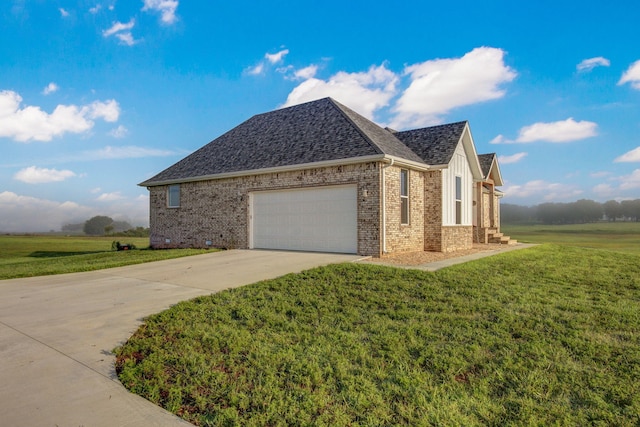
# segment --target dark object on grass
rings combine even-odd
[[[131,250],[136,249],[135,245],[134,245],[130,243],[122,244],[121,245],[119,241],[113,241],[112,244],[112,250],[122,251],[125,250]]]

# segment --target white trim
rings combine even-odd
[[[150,182],[146,181],[137,185],[149,187],[210,180],[256,175],[294,171],[336,166],[340,166],[378,161],[394,163],[417,170],[425,171],[431,169],[430,165],[403,159],[397,157],[380,154],[381,155],[374,155],[335,160],[317,162],[267,168],[240,171],[200,176],[188,178],[172,179]]]

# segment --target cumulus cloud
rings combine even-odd
[[[118,39],[124,44],[131,46],[135,44],[136,42],[130,30],[135,26],[135,20],[133,17],[128,23],[114,22],[112,26],[106,30],[103,31],[103,37],[107,37],[114,36]]]
[[[174,23],[177,19],[176,14],[176,10],[179,4],[178,0],[143,0],[144,4],[142,11],[152,10],[161,13],[161,18],[162,22],[166,24],[170,24]]]
[[[610,62],[607,58],[601,57],[596,57],[583,60],[576,67],[577,71],[582,72],[588,72],[592,70],[598,66],[606,66],[606,67],[610,66]]]
[[[125,220],[134,225],[148,225],[148,212],[149,200],[148,195],[142,195],[132,198],[122,196],[117,200],[113,195],[120,192],[108,193],[114,197],[114,201],[103,200],[98,207],[92,207],[69,201],[61,202],[21,195],[8,191],[0,192],[0,232],[37,232],[53,230],[59,230],[65,224],[82,222],[96,215],[106,215],[118,220]],[[46,215],[41,214],[46,211]]]
[[[409,126],[413,127],[441,123],[443,116],[455,108],[500,98],[507,92],[500,86],[515,79],[517,73],[503,62],[505,53],[502,49],[487,47],[479,47],[459,58],[430,60],[406,67],[403,74],[410,76],[411,82],[398,101],[394,109],[396,115],[391,125],[392,127],[401,128]]]
[[[260,63],[256,65],[247,69],[245,72],[250,75],[259,75],[263,73],[264,69],[264,63]]]
[[[69,12],[62,8],[59,8],[59,11],[62,17],[68,17],[70,15]]]
[[[502,188],[507,198],[538,198],[548,202],[555,201],[561,201],[570,200],[580,195],[583,191],[571,185],[559,183],[552,183],[542,180],[534,180],[521,185],[508,185]]]
[[[640,162],[640,147],[638,147],[618,157],[613,161],[615,162]]]
[[[100,119],[110,122],[116,122],[121,111],[118,104],[114,99],[105,102],[97,101],[85,106],[67,105],[58,105],[51,114],[44,111],[36,106],[28,106],[21,108],[22,97],[14,91],[0,91],[0,137],[7,137],[22,142],[28,142],[32,140],[41,141],[49,141],[53,138],[68,133],[82,133],[91,129],[94,125],[93,119]]]
[[[53,82],[51,82],[44,88],[42,92],[44,95],[48,95],[55,92],[59,90],[59,87]]]
[[[265,55],[265,59],[267,59],[271,64],[275,64],[283,60],[284,56],[285,56],[289,53],[289,49],[284,49],[274,54],[266,53]]]
[[[377,66],[372,66],[365,72],[358,72],[352,73],[340,72],[332,76],[327,80],[323,80],[316,78],[309,78],[300,84],[289,94],[283,107],[294,105],[329,96],[349,106],[361,114],[371,119],[375,111],[389,104],[390,99],[396,94],[397,76],[383,65]]]
[[[114,192],[108,193],[103,193],[95,199],[98,201],[103,202],[108,202],[121,200],[125,197],[118,191]]]
[[[70,201],[60,202],[20,195],[8,191],[0,192],[0,232],[33,232],[53,230],[59,230],[63,224],[86,220],[97,213],[92,209]],[[46,215],[41,214],[46,211]]]
[[[528,155],[529,154],[525,152],[522,152],[511,155],[504,155],[498,156],[498,160],[500,164],[510,164],[517,163]]]
[[[618,83],[618,85],[622,85],[629,82],[634,89],[640,90],[640,60],[633,63],[623,74],[621,78]]]
[[[117,128],[113,129],[109,132],[109,135],[115,138],[121,138],[125,137],[128,133],[128,129],[122,125],[119,125]]]
[[[99,4],[97,4],[97,5],[89,9],[89,12],[92,14],[96,14],[101,10],[102,6]]]
[[[60,170],[43,168],[39,168],[35,166],[30,166],[19,171],[14,175],[14,179],[30,184],[37,184],[63,181],[69,178],[77,176],[76,174],[70,170]]]
[[[538,141],[545,141],[558,143],[574,141],[596,136],[597,123],[587,121],[582,121],[576,122],[572,117],[563,121],[549,122],[548,123],[540,122],[521,128],[518,137],[515,142],[522,143],[526,143]]]
[[[624,191],[629,190],[633,190],[640,189],[640,169],[635,169],[631,174],[621,177],[620,180],[621,182],[620,189]]]
[[[304,80],[309,79],[315,77],[316,74],[318,70],[318,66],[316,65],[311,65],[295,71],[294,72],[294,78],[298,80]]]

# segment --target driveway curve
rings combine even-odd
[[[233,250],[92,272],[0,281],[0,418],[3,426],[169,426],[190,425],[176,416],[129,392],[120,384],[115,373],[113,349],[126,341],[148,315],[161,311],[180,301],[327,264],[356,261],[361,257],[352,255],[255,250]]]

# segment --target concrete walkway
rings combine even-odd
[[[493,249],[475,253],[468,255],[448,258],[438,261],[417,265],[401,265],[385,262],[384,259],[377,259],[372,261],[373,263],[383,265],[392,266],[397,268],[414,269],[433,272],[447,267],[495,255],[506,252],[529,248],[537,245],[535,244],[518,243],[513,245],[504,245],[498,249]]]
[[[114,369],[115,358],[111,350],[125,342],[147,316],[167,308],[179,301],[331,263],[356,261],[359,256],[349,255],[270,251],[233,250],[133,266],[83,273],[0,281],[0,424],[5,427],[22,426],[110,426],[176,426],[189,424],[147,401],[128,392],[118,381]]]

